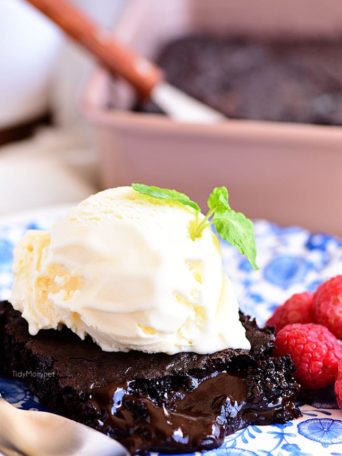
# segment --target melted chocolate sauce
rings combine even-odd
[[[190,392],[181,387],[169,393],[165,392],[162,403],[158,403],[154,400],[152,390],[149,395],[136,393],[136,386],[132,387],[132,382],[122,386],[97,389],[93,390],[92,400],[97,404],[99,410],[107,410],[99,425],[101,431],[121,441],[132,453],[144,451],[148,443],[148,447],[156,451],[173,452],[177,451],[181,452],[216,448],[222,443],[225,436],[248,424],[250,413],[254,418],[255,412],[252,407],[247,405],[247,386],[244,379],[227,373],[222,373],[202,379],[191,377],[186,378],[193,384]],[[267,422],[267,415],[270,411],[268,405],[261,411],[258,406],[257,414],[264,414]]]

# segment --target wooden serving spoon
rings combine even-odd
[[[223,115],[189,96],[165,82],[164,75],[160,68],[120,42],[112,35],[99,29],[95,23],[81,11],[66,0],[26,0],[48,17],[68,35],[84,48],[88,50],[98,61],[108,69],[111,74],[120,76],[131,84],[141,98],[151,98],[166,114],[177,120],[208,123],[221,121],[225,119]]]

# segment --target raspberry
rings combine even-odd
[[[339,408],[341,408],[342,410],[342,359],[339,363],[338,368],[338,372],[337,379],[335,383],[335,390],[336,400],[338,404]]]
[[[277,333],[281,329],[288,324],[297,323],[308,323],[312,322],[312,317],[311,313],[313,293],[307,292],[304,292],[295,294],[291,297],[283,304],[277,308],[271,317],[267,320],[266,325],[274,327]]]
[[[328,329],[321,325],[309,323],[310,324],[292,324],[286,326],[278,332],[275,343],[276,347],[276,353],[278,356],[288,354],[290,355],[296,367],[295,376],[298,381],[305,387],[309,389],[319,389],[334,383],[337,375],[338,363],[342,356],[342,348],[339,342],[336,338]]]
[[[334,277],[320,285],[314,294],[313,301],[312,312],[314,321],[327,327],[337,338],[342,339],[342,275]]]

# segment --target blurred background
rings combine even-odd
[[[78,201],[99,188],[98,163],[88,126],[80,112],[80,101],[85,85],[96,63],[83,51],[70,42],[57,27],[23,0],[1,0],[0,5],[0,187],[1,194],[0,205],[0,214],[39,207],[52,204],[59,204]],[[115,21],[122,8],[123,0],[73,0],[74,4],[93,17],[103,28],[115,27]]]
[[[268,219],[282,225],[301,225],[312,230],[342,235],[342,4],[337,0],[283,0],[276,2],[268,0],[175,0],[164,2],[156,0],[69,0],[90,16],[103,28],[159,64],[173,84],[225,114],[228,121],[215,125],[198,125],[171,121],[151,103],[137,100],[131,88],[99,67],[90,56],[65,37],[63,33],[24,0],[0,0],[0,216],[47,206],[74,203],[102,188],[139,181],[186,191],[204,205],[206,196],[214,185],[228,185],[233,203],[251,217]]]

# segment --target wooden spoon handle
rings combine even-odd
[[[142,97],[147,98],[153,89],[163,77],[162,71],[156,66],[124,45],[108,34],[101,31],[93,21],[77,8],[72,5],[66,0],[27,0],[30,4],[34,6],[47,16],[67,34],[96,57],[98,61],[106,67],[112,74],[120,76],[129,82],[137,91]]]

